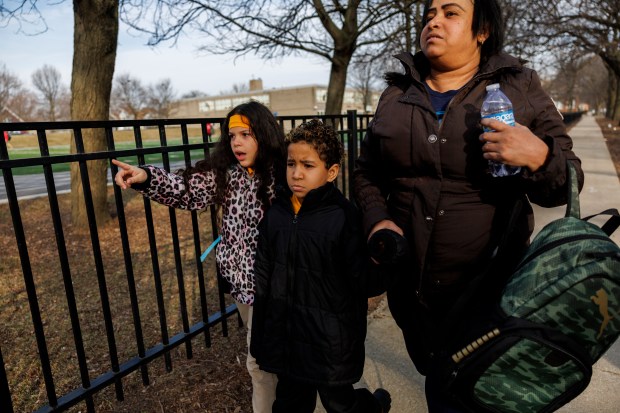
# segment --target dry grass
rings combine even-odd
[[[38,141],[36,133],[30,132],[19,135],[14,135],[10,141],[11,149],[28,148],[34,148],[38,147]],[[69,145],[71,136],[69,130],[49,130],[46,135],[48,146],[52,147],[57,146]],[[135,139],[133,130],[115,130],[113,133],[115,143],[124,142],[135,142]],[[159,141],[159,132],[157,128],[142,128],[141,133],[143,141]],[[166,126],[166,135],[168,139],[181,139],[181,128],[178,126]],[[189,136],[201,136],[200,127],[197,125],[188,125],[187,129]]]
[[[223,338],[219,326],[212,331],[212,348],[205,348],[203,335],[193,340],[193,359],[187,361],[185,345],[172,351],[173,372],[165,373],[163,357],[149,364],[151,385],[143,389],[140,374],[136,371],[123,380],[126,402],[116,402],[113,387],[102,391],[94,398],[97,412],[177,412],[190,411],[213,412],[250,412],[250,382],[245,367],[245,330],[239,329],[234,317],[229,324],[229,338]],[[0,324],[0,341],[16,413],[35,410],[47,402],[21,265],[8,206],[3,204],[0,208]],[[19,202],[20,206],[32,271],[36,287],[57,394],[63,395],[81,385],[75,348],[52,224],[46,198]],[[71,226],[68,196],[60,196],[60,206],[73,283],[91,380],[111,368],[98,285],[90,238]],[[137,354],[136,342],[118,225],[115,219],[99,228],[107,291],[110,298],[118,356],[121,363]],[[152,267],[141,196],[129,192],[125,194],[127,218],[134,272],[146,348],[161,342],[161,337]],[[168,208],[153,204],[153,211],[169,337],[182,331],[177,278],[173,257]],[[177,218],[190,326],[201,320],[201,316],[190,216],[187,212],[176,212]],[[208,292],[209,315],[218,310],[213,259],[209,258],[204,266]],[[203,233],[202,248],[206,247],[210,239],[210,216],[206,213],[199,216]],[[82,403],[69,411],[86,411]]]

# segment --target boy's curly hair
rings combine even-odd
[[[312,146],[317,152],[321,160],[325,162],[327,169],[336,164],[341,165],[344,153],[344,149],[337,132],[330,126],[325,124],[318,119],[312,119],[300,125],[289,132],[285,141],[287,146],[292,143],[304,142]]]

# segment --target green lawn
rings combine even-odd
[[[9,150],[9,158],[12,160],[34,158],[40,158],[40,152],[38,148],[16,148]],[[43,173],[43,166],[30,166],[28,167],[13,168],[13,175],[19,175],[38,174]],[[65,155],[69,155],[69,145],[50,146],[49,151],[51,156]],[[162,164],[162,154],[158,153],[145,155],[145,163],[150,164]],[[184,160],[184,152],[171,152],[169,156],[170,163],[180,162]],[[70,163],[61,163],[52,165],[52,170],[56,172],[70,171]],[[115,145],[116,150],[136,149],[135,143],[130,142],[120,142]],[[203,150],[194,150],[189,153],[193,163],[203,158]],[[129,157],[120,157],[119,160],[132,164],[137,164],[137,157],[133,156]],[[159,147],[160,143],[157,141],[144,141],[144,148]],[[168,146],[182,145],[181,139],[171,139],[168,142]],[[190,144],[199,143],[202,141],[198,138],[190,139]]]

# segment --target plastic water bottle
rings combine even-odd
[[[503,122],[511,126],[515,125],[513,109],[512,103],[505,94],[501,91],[499,83],[494,83],[486,87],[487,93],[481,108],[481,119],[492,118]],[[503,177],[518,174],[522,168],[504,164],[496,161],[489,160],[489,166],[492,176],[497,177]],[[484,127],[485,132],[494,131],[490,128]]]

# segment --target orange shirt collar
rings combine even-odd
[[[292,206],[295,214],[297,214],[299,211],[301,207],[301,201],[293,194],[291,197]]]

